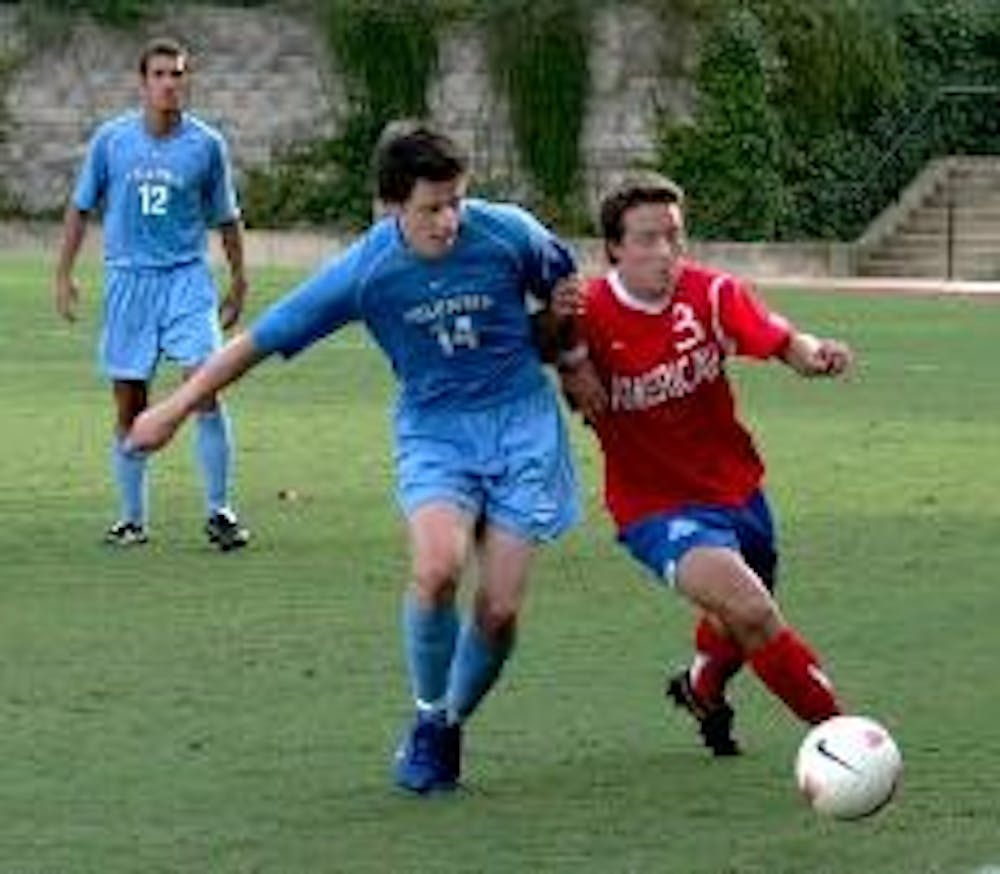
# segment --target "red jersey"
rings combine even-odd
[[[656,303],[640,300],[627,292],[616,271],[586,284],[586,313],[580,324],[592,360],[609,394],[609,409],[595,425],[605,457],[605,500],[619,529],[651,515],[691,504],[741,505],[761,483],[765,469],[748,431],[738,420],[724,365],[726,356],[735,353],[762,359],[782,352],[793,330],[785,319],[770,312],[745,284],[729,275],[685,261],[672,297]]]

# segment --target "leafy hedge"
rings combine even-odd
[[[942,89],[958,85],[996,86],[1000,81],[1000,16],[993,0],[636,0],[671,17],[696,17],[700,28],[696,107],[691,121],[659,120],[658,164],[690,191],[692,232],[705,239],[854,238],[931,156],[955,152],[1000,153],[1000,99],[984,91],[972,96]],[[534,206],[565,225],[580,223],[582,162],[579,147],[589,89],[590,21],[606,0],[295,0],[295,10],[315,14],[347,85],[348,107],[336,138],[291,145],[266,167],[249,171],[243,183],[243,198],[249,224],[276,226],[301,223],[357,225],[367,221],[371,201],[369,157],[379,130],[392,117],[425,114],[427,88],[436,68],[440,26],[455,19],[475,17],[483,31],[493,80],[508,99],[519,157],[541,198]],[[127,27],[166,8],[168,0],[21,0],[27,17],[90,15],[104,23]],[[232,5],[258,5],[266,0],[227,0]]]
[[[170,2],[166,0],[23,0],[22,4],[27,15],[55,13],[67,19],[84,14],[88,15],[98,22],[109,26],[125,28],[131,27],[143,20],[177,5],[177,0]],[[212,0],[214,5],[250,6],[263,5],[268,0]],[[180,0],[192,4],[197,0]]]
[[[695,124],[682,127],[668,126],[662,131],[659,154],[662,168],[689,190],[689,214],[692,228],[699,237],[734,239],[771,238],[782,214],[784,194],[780,170],[781,129],[779,116],[773,105],[775,59],[771,56],[761,22],[746,9],[724,14],[706,33],[697,71],[700,97]]]
[[[932,156],[956,151],[1000,153],[1000,118],[996,97],[941,95],[943,85],[1000,83],[1000,19],[991,0],[643,0],[647,5],[673,15],[696,16],[700,25],[696,109],[690,124],[661,119],[658,166],[676,177],[690,193],[692,230],[698,237],[738,239],[854,238]],[[371,143],[383,120],[395,112],[419,113],[436,52],[437,25],[452,18],[476,14],[484,30],[493,81],[507,97],[520,158],[541,198],[534,206],[563,225],[580,225],[581,134],[588,93],[589,23],[601,0],[440,0],[394,4],[387,0],[326,0],[349,32],[331,35],[331,48],[355,77],[351,113],[341,138],[291,148],[268,172],[251,173],[247,183],[248,213],[268,222],[363,222],[368,215],[367,164]],[[406,13],[387,22],[387,4]]]
[[[395,117],[426,115],[426,93],[437,63],[437,42],[441,25],[459,18],[476,18],[485,33],[490,70],[497,89],[507,97],[520,158],[539,195],[538,209],[549,218],[564,224],[579,223],[581,163],[579,148],[589,86],[587,53],[590,0],[323,0],[320,9],[332,56],[346,78],[349,108],[339,136],[295,145],[274,157],[269,167],[252,170],[246,176],[243,196],[248,224],[279,226],[301,223],[363,225],[369,217],[371,200],[369,161],[373,144],[385,123]],[[497,195],[497,180],[484,183]]]
[[[1000,127],[997,95],[944,94],[943,86],[1000,84],[1000,17],[990,0],[857,0],[853,3],[829,3],[824,0],[717,0],[703,40],[696,81],[699,97],[693,124],[680,126],[668,120],[662,126],[659,166],[673,174],[692,194],[692,231],[697,236],[740,239],[854,238],[932,156],[957,152],[1000,154]],[[728,57],[720,57],[723,45],[731,47]]]
[[[317,7],[331,53],[345,80],[348,101],[346,116],[340,120],[340,135],[293,145],[276,156],[269,167],[250,170],[243,185],[244,211],[248,225],[281,227],[300,223],[360,227],[370,218],[373,193],[369,159],[382,127],[393,118],[426,115],[426,92],[437,62],[437,27],[441,20],[434,6],[421,0],[322,0]]]
[[[541,196],[541,210],[569,222],[580,209],[579,199],[582,165],[579,145],[586,113],[590,74],[588,60],[590,5],[586,0],[485,0],[483,22],[491,73],[496,89],[507,97],[516,141],[522,161]]]

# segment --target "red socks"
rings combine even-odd
[[[778,697],[803,721],[816,724],[841,712],[832,684],[820,667],[818,658],[806,642],[790,627],[785,627],[775,638],[752,654],[748,661],[769,690]],[[691,685],[697,699],[710,706],[722,701],[727,681],[738,671],[745,661],[744,653],[736,641],[722,633],[704,616],[696,626],[695,637],[696,652],[689,671]]]
[[[786,626],[775,638],[754,652],[749,659],[751,665],[765,685],[787,705],[795,714],[808,723],[815,724],[840,713],[832,684],[820,668],[817,656],[792,628]]]
[[[721,633],[706,617],[702,617],[695,630],[695,653],[689,673],[690,682],[696,697],[701,701],[711,705],[721,702],[727,682],[740,668],[744,662],[744,654],[739,645],[731,638]]]

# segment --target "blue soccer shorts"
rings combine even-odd
[[[707,505],[685,507],[673,512],[657,514],[626,527],[619,535],[619,539],[636,559],[654,574],[658,580],[670,586],[675,585],[678,563],[688,551],[697,547],[715,547],[726,548],[738,551],[771,591],[776,583],[777,553],[774,522],[767,499],[762,491],[755,491],[744,505],[735,507]]]
[[[577,482],[565,426],[554,393],[547,383],[540,391],[479,411],[398,409],[396,419],[397,500],[406,516],[429,502],[450,503],[473,518],[502,528],[529,542],[544,542],[556,538],[574,524],[580,515]]]
[[[105,281],[104,316],[99,348],[99,363],[102,371],[111,379],[149,381],[154,374],[160,357],[164,356],[187,370],[199,365],[221,346],[222,336],[218,315],[218,299],[215,284],[207,265],[199,261],[175,267],[160,269],[125,269],[109,268]]]

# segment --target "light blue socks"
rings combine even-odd
[[[404,601],[402,618],[404,643],[412,689],[419,711],[444,711],[449,673],[454,653],[458,626],[457,611],[452,603],[446,606],[426,608],[419,604],[411,592],[407,592]]]
[[[512,632],[499,641],[490,641],[484,637],[471,619],[467,619],[463,624],[454,656],[448,691],[448,712],[450,721],[463,722],[474,712],[483,698],[497,680],[506,661],[513,648],[515,636]]]
[[[122,438],[115,436],[112,447],[112,465],[113,475],[118,488],[120,500],[120,519],[144,527],[146,523],[147,509],[147,458],[146,454],[124,451]]]
[[[222,406],[210,412],[199,412],[196,417],[196,431],[195,450],[199,465],[202,470],[208,517],[213,515],[228,504],[232,441],[229,418]]]

